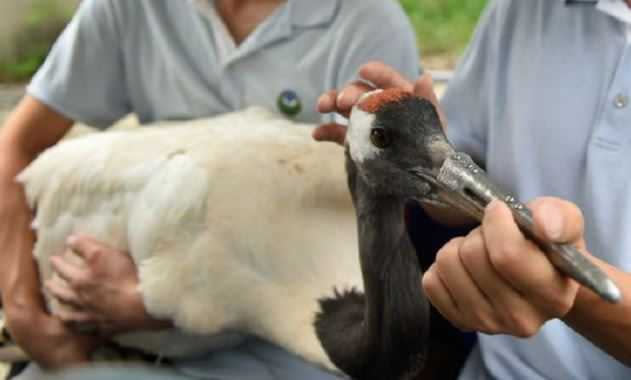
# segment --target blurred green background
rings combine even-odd
[[[23,81],[28,79],[43,61],[50,47],[71,16],[79,0],[0,0],[0,55],[0,82]]]
[[[424,66],[431,69],[451,69],[466,46],[476,25],[480,15],[488,0],[399,0],[409,17],[416,31],[418,43],[420,48]]]
[[[79,0],[0,0],[0,15],[4,16],[0,28],[0,82],[18,82],[28,80],[44,59],[49,48],[72,14]],[[469,39],[478,18],[487,0],[399,0],[409,16],[416,30],[425,67],[437,69],[447,69],[451,68]]]

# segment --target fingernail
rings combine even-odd
[[[561,239],[564,225],[564,221],[560,211],[557,207],[551,204],[545,203],[538,209],[543,225],[544,231],[549,239],[553,240],[557,240]]]
[[[498,200],[493,200],[486,206],[485,210],[485,214],[487,212],[491,212],[501,206],[501,202]]]
[[[422,281],[428,281],[434,277],[435,275],[435,264],[433,264],[423,273],[422,277]]]
[[[346,92],[342,91],[338,94],[337,98],[337,102],[340,103],[345,94],[345,93]]]
[[[73,235],[69,235],[66,240],[66,244],[71,246],[75,244],[76,243],[78,239],[77,236]]]

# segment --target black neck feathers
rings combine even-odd
[[[404,200],[385,195],[381,196],[362,181],[351,161],[347,160],[349,185],[357,213],[360,257],[364,284],[364,296],[353,290],[335,294],[334,298],[321,300],[322,311],[317,317],[315,327],[324,348],[335,365],[356,380],[414,379],[422,368],[426,354],[426,345],[429,328],[429,306],[422,292],[421,283],[421,271],[417,256],[407,233],[404,220]]]

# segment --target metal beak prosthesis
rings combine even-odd
[[[427,203],[433,203],[452,206],[481,221],[483,216],[485,207],[493,200],[500,200],[505,202],[509,207],[517,224],[525,235],[539,246],[547,255],[550,261],[563,273],[592,290],[602,298],[611,303],[618,303],[621,298],[621,292],[612,280],[599,268],[590,261],[572,245],[551,243],[538,238],[535,233],[532,213],[526,206],[509,194],[503,191],[490,181],[484,171],[465,153],[453,152],[447,156],[436,176],[424,171],[416,173],[433,187]]]

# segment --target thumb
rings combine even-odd
[[[85,260],[90,260],[106,247],[105,245],[99,242],[95,239],[91,237],[83,235],[72,235],[67,238],[66,243],[68,247],[73,252]]]
[[[438,98],[434,89],[433,79],[429,73],[425,73],[420,77],[418,78],[414,84],[414,89],[413,91],[415,95],[428,100],[434,105],[439,116],[442,125],[445,130],[447,120],[442,109]]]
[[[581,211],[575,204],[558,198],[546,197],[535,199],[529,206],[533,212],[536,233],[550,241],[558,243],[571,243],[583,248],[584,219]]]
[[[317,141],[327,141],[334,142],[340,145],[344,144],[346,133],[346,127],[340,124],[334,123],[319,125],[313,132],[312,137]]]
[[[420,97],[424,98],[428,100],[437,107],[439,103],[438,98],[434,90],[433,78],[430,73],[425,73],[418,78],[414,84],[414,88],[413,90],[414,94]]]

